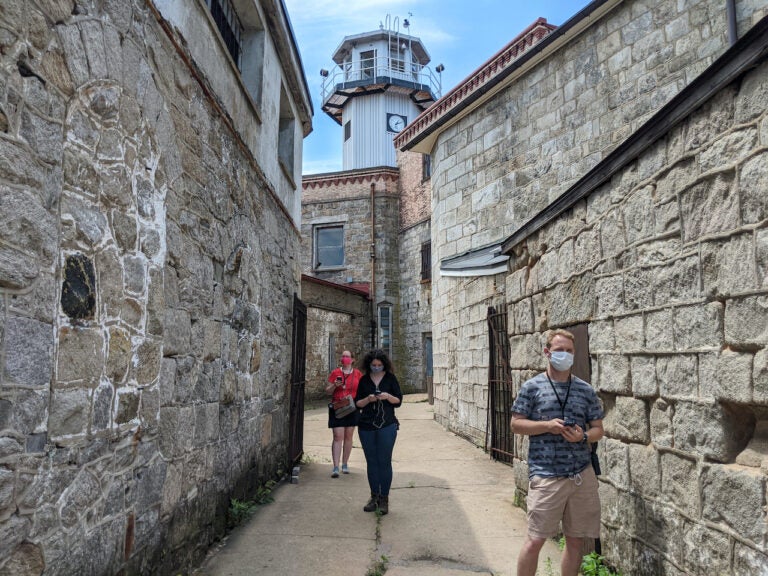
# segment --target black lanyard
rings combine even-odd
[[[561,417],[565,420],[565,408],[567,404],[571,389],[571,377],[569,374],[568,386],[564,401],[561,401],[560,397],[551,379],[547,373],[546,375],[559,404],[561,408]]]

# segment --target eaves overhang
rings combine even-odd
[[[506,50],[513,49],[518,40],[523,40],[533,27],[547,21],[539,19],[508,45],[410,123],[393,141],[397,149],[430,154],[440,134],[486,102],[582,33],[589,27],[620,4],[623,0],[595,0],[559,27],[548,25],[552,30],[534,45],[505,65],[501,62],[501,68],[495,74],[492,70],[500,66],[499,61],[504,59]]]
[[[507,264],[509,256],[501,253],[501,242],[471,250],[460,255],[440,260],[440,276],[466,277],[485,276],[499,274],[507,271]]]

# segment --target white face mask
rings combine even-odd
[[[550,353],[550,357],[549,360],[552,367],[557,371],[567,371],[572,367],[574,360],[573,354],[565,351],[556,351]]]

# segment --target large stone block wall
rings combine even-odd
[[[51,2],[2,2],[0,10],[0,432],[0,571],[12,574],[61,574],[168,573],[194,564],[223,530],[230,496],[244,497],[255,485],[274,476],[286,459],[292,299],[299,286],[299,235],[252,156],[244,151],[143,1]],[[278,102],[279,93],[264,96]]]
[[[588,322],[593,384],[604,402],[606,439],[600,442],[603,553],[626,574],[768,574],[768,517],[766,511],[766,488],[768,481],[768,397],[766,383],[768,348],[768,202],[768,64],[763,64],[714,97],[591,195],[516,247],[514,265],[506,283],[513,376],[515,387],[541,368],[544,329]],[[519,490],[528,490],[524,460],[527,444],[523,437],[516,443]]]
[[[502,240],[577,181],[728,48],[726,13],[722,1],[630,0],[622,3],[587,28],[581,35],[532,68],[505,89],[440,134],[433,153],[432,251],[435,262]],[[469,338],[486,338],[486,309],[493,294],[503,291],[504,281],[478,277],[470,282],[439,276],[433,279],[433,319],[435,386],[451,409],[443,407],[450,428],[465,428],[474,411],[461,408],[461,399],[479,398],[485,411],[484,395],[473,391],[488,378],[467,379],[467,371],[458,372],[461,359],[470,354],[463,347]],[[737,0],[738,30],[742,34],[768,10],[764,4]],[[483,442],[484,427],[476,430],[475,441]],[[487,365],[487,356],[478,353],[478,366]]]
[[[421,281],[421,245],[430,241],[430,226],[428,221],[408,228],[400,233],[399,249],[400,267],[400,305],[401,341],[403,345],[399,353],[401,371],[398,375],[401,385],[408,390],[426,391],[424,345],[424,337],[432,332],[431,319],[431,281]]]

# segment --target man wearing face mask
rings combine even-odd
[[[513,405],[511,426],[514,433],[529,436],[529,490],[527,499],[528,534],[518,559],[517,576],[535,576],[539,553],[546,539],[558,535],[560,521],[567,544],[561,562],[561,576],[576,576],[581,562],[583,538],[598,538],[600,529],[600,504],[598,494],[598,482],[591,465],[590,444],[603,437],[603,412],[596,394],[588,383],[571,374],[575,349],[573,333],[559,329],[548,333],[544,353],[548,360],[546,371],[530,379],[523,384]]]

